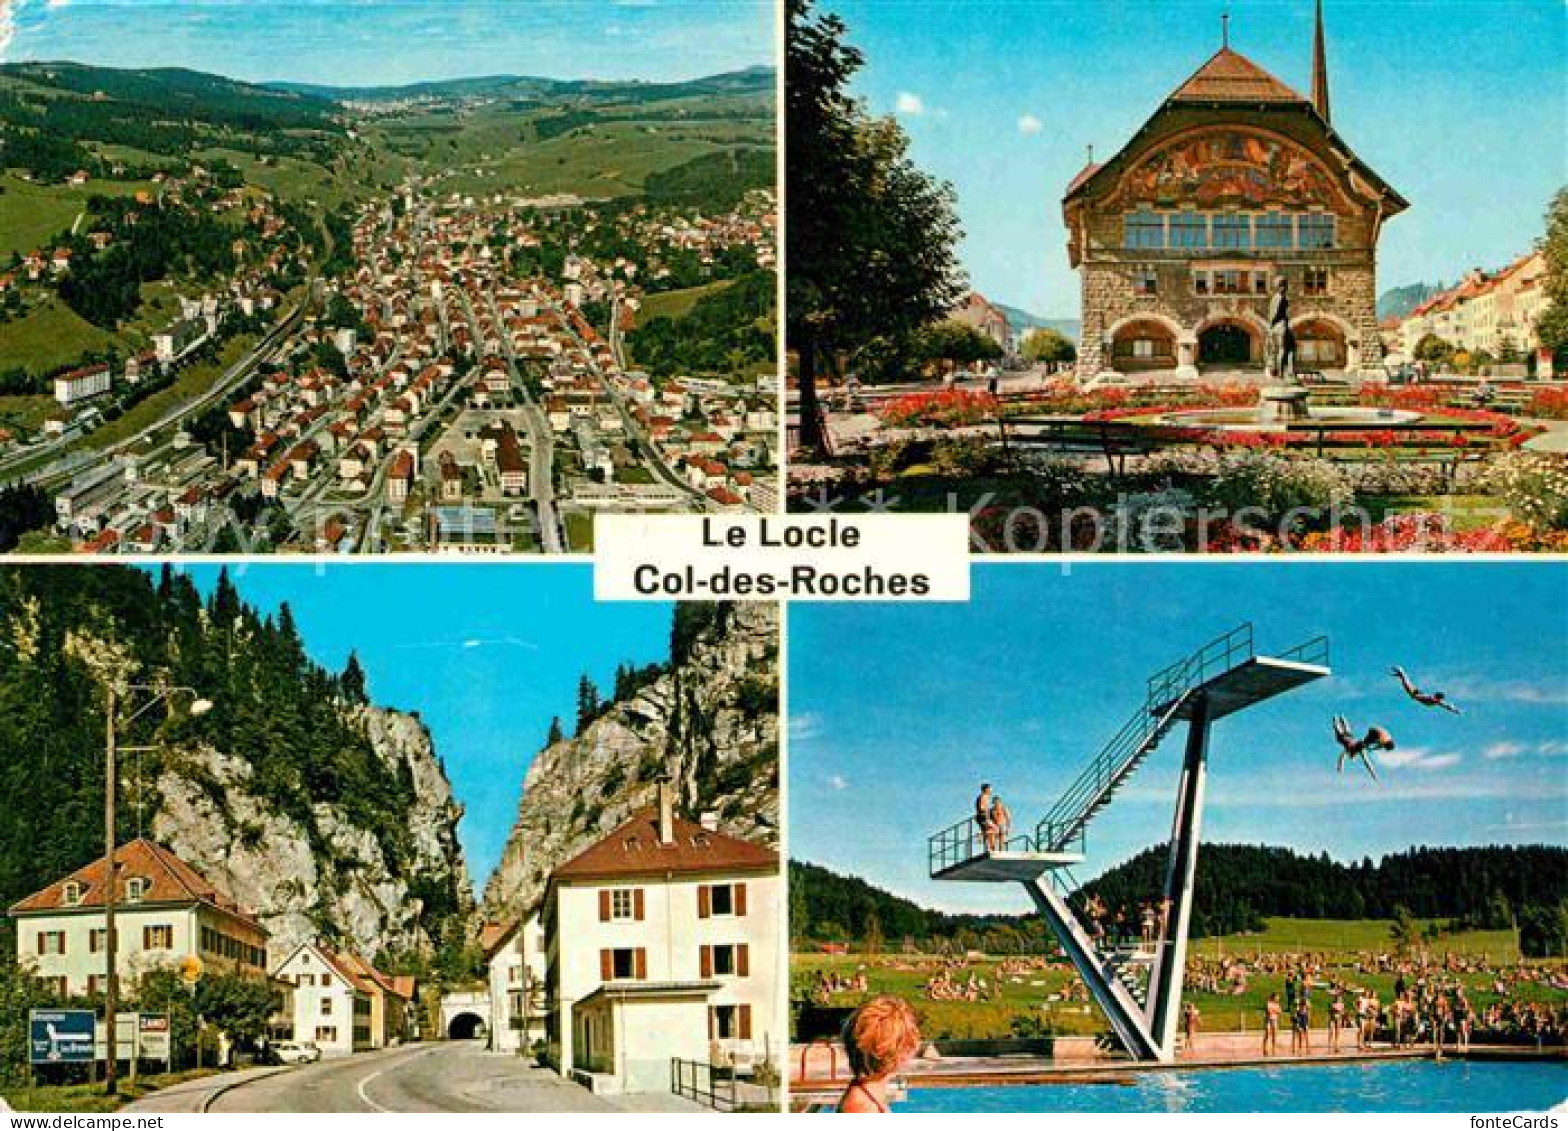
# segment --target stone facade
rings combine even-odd
[[[1104,164],[1089,164],[1071,184],[1064,201],[1070,260],[1081,276],[1083,328],[1078,372],[1085,380],[1125,374],[1191,380],[1206,372],[1262,371],[1268,303],[1278,279],[1288,280],[1299,370],[1356,372],[1377,367],[1384,356],[1376,318],[1376,247],[1382,224],[1408,205],[1350,152],[1327,123],[1326,76],[1313,82],[1324,93],[1322,110],[1226,46],[1169,98],[1126,147]]]

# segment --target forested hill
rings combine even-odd
[[[183,70],[117,70],[64,62],[38,63],[0,64],[0,120],[7,124],[7,167],[25,169],[44,181],[53,181],[78,169],[101,172],[104,163],[96,154],[106,146],[156,158],[184,160],[202,149],[231,149],[259,155],[289,155],[325,161],[345,137],[334,103],[295,93],[267,89],[212,75]],[[142,156],[124,162],[127,166],[150,161]]]
[[[1265,917],[1345,919],[1392,919],[1403,910],[1418,918],[1450,920],[1467,927],[1507,928],[1540,911],[1555,915],[1568,905],[1568,848],[1541,846],[1464,848],[1419,848],[1353,864],[1335,862],[1326,855],[1307,856],[1286,848],[1215,844],[1200,849],[1192,933],[1201,937],[1261,929]],[[814,939],[864,939],[869,923],[886,938],[953,938],[958,931],[1027,930],[1031,917],[956,916],[923,908],[852,877],[843,877],[814,865],[791,862],[793,934]],[[1089,893],[1097,893],[1110,909],[1125,908],[1134,915],[1143,902],[1157,898],[1163,879],[1167,850],[1162,846],[1148,849],[1089,883],[1075,901],[1080,907]]]
[[[374,957],[427,962],[443,950],[461,951],[473,898],[454,829],[461,812],[419,719],[370,705],[357,660],[342,673],[328,672],[308,658],[287,607],[268,617],[245,604],[225,574],[205,602],[189,578],[165,568],[160,577],[127,567],[0,568],[0,909],[102,855],[105,682],[192,687],[214,704],[200,717],[154,709],[120,731],[123,746],[154,748],[120,765],[119,840],[147,832],[263,918],[278,952],[318,933]],[[120,717],[130,716],[148,697],[136,693]]]

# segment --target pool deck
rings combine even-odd
[[[989,1087],[1025,1085],[1117,1082],[1137,1073],[1185,1070],[1270,1067],[1437,1059],[1437,1053],[1429,1044],[1415,1047],[1315,1052],[1300,1056],[1282,1055],[1267,1057],[1234,1049],[1180,1056],[1174,1063],[1140,1062],[1108,1057],[1095,1060],[1058,1061],[1034,1055],[919,1057],[900,1075],[904,1087]],[[1443,1049],[1442,1059],[1507,1060],[1568,1060],[1568,1050],[1473,1044],[1464,1055]],[[810,1104],[838,1098],[848,1080],[841,1071],[836,1077],[818,1074],[790,1081],[791,1102]],[[1259,1036],[1249,1034],[1249,1042],[1255,1049]],[[1281,1039],[1288,1048],[1287,1033]]]

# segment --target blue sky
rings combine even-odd
[[[535,753],[543,746],[551,717],[560,716],[569,734],[573,726],[578,678],[585,671],[607,692],[622,660],[642,664],[667,660],[671,606],[661,603],[594,603],[591,566],[389,565],[333,566],[250,564],[229,571],[243,599],[269,613],[289,603],[310,656],[335,672],[343,667],[351,650],[358,649],[374,704],[418,712],[430,729],[458,799],[468,810],[458,830],[473,879],[481,887],[497,862],[515,818],[523,779]],[[219,568],[187,567],[203,593],[210,592]]]
[[[1309,91],[1313,0],[821,0],[845,19],[868,60],[858,88],[876,113],[896,113],[913,140],[913,156],[926,169],[955,185],[968,238],[964,258],[974,283],[986,296],[1056,318],[1078,316],[1077,277],[1068,268],[1059,200],[1092,143],[1100,160],[1118,151],[1173,90],[1220,46],[1221,13],[1231,11],[1231,46],[1299,91]],[[1363,159],[1412,202],[1413,208],[1390,223],[1381,241],[1380,286],[1455,279],[1470,266],[1498,267],[1526,251],[1541,234],[1545,205],[1568,177],[1568,9],[1560,0],[1324,0],[1335,127]]]
[[[774,62],[777,16],[768,0],[0,0],[0,60],[61,59],[118,67],[181,66],[250,81],[288,80],[340,85],[389,85],[453,77],[514,74],[559,78],[680,80]]]
[[[1185,564],[976,566],[971,605],[794,605],[790,612],[790,854],[873,882],[932,907],[1023,912],[1028,901],[1017,888],[932,882],[926,876],[926,836],[969,815],[980,780],[989,780],[1009,803],[1017,829],[1032,828],[1063,789],[1141,703],[1145,678],[1244,621],[1255,623],[1260,653],[1285,649],[1325,632],[1331,640],[1334,676],[1215,724],[1204,835],[1211,841],[1283,845],[1348,861],[1425,844],[1568,843],[1568,565]],[[1184,729],[1173,733],[1090,828],[1087,877],[1168,836]],[[1355,766],[1338,776],[1330,720],[1338,712],[1360,729],[1379,723],[1391,731],[1399,749],[1378,759],[1380,785]],[[1411,703],[1387,671],[1402,664],[1417,682],[1447,691],[1466,711],[1460,718]]]

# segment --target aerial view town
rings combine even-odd
[[[774,82],[765,45],[755,66],[670,81],[485,77],[354,88],[287,82],[253,83],[167,66],[101,66],[88,33],[76,43],[63,5],[58,32],[0,71],[0,550],[33,553],[559,553],[591,550],[594,513],[767,510],[777,503]],[[10,54],[29,43],[24,23]]]

